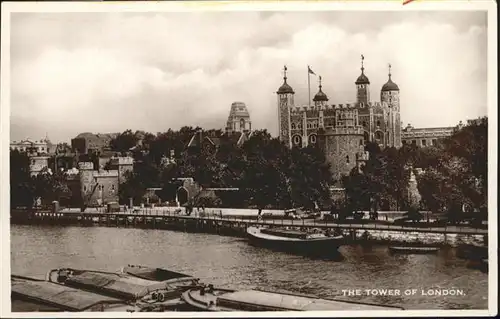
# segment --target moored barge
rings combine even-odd
[[[286,292],[286,293],[261,290],[245,290],[239,291],[228,289],[216,288],[210,285],[207,287],[201,287],[189,290],[181,294],[184,301],[200,311],[228,312],[233,311],[344,311],[367,310],[402,310],[405,308],[400,307],[340,300],[332,299],[323,299],[311,296]]]
[[[345,243],[345,239],[344,236],[340,235],[335,236],[326,232],[318,231],[314,233],[310,233],[302,231],[284,229],[257,227],[252,226],[247,228],[247,234],[251,244],[272,249],[292,252],[301,254],[324,255],[338,254],[338,247]]]

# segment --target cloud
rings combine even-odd
[[[387,63],[392,63],[393,79],[401,88],[401,109],[403,121],[421,127],[454,125],[460,120],[486,114],[486,60],[487,30],[485,13],[470,12],[450,13],[354,12],[267,12],[118,14],[92,13],[17,13],[12,16],[11,46],[11,139],[44,136],[47,130],[52,140],[67,141],[82,131],[104,132],[121,131],[129,128],[157,132],[186,125],[224,128],[232,101],[245,101],[250,112],[254,128],[266,128],[275,134],[277,129],[276,91],[282,82],[282,68],[285,63],[289,68],[288,81],[296,91],[296,104],[307,104],[307,65],[324,78],[323,89],[333,103],[349,103],[355,100],[354,81],[360,73],[360,53],[365,55],[365,72],[371,80],[371,99],[378,102],[381,87],[387,80]],[[311,97],[317,92],[317,78],[311,77]]]

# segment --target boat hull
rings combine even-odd
[[[295,254],[317,256],[339,256],[338,248],[344,243],[344,237],[329,237],[313,239],[295,240],[291,240],[287,238],[271,238],[268,236],[264,236],[259,232],[254,233],[250,227],[247,231],[247,235],[250,243],[255,246],[262,247],[278,251],[290,252]]]

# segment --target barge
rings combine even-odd
[[[405,308],[400,307],[340,300],[334,299],[322,299],[312,296],[287,292],[274,292],[263,290],[247,290],[239,291],[221,288],[215,288],[210,285],[207,287],[201,287],[189,290],[183,293],[182,298],[184,301],[200,311],[226,312],[239,311],[331,311],[380,310],[402,310]]]
[[[256,227],[252,226],[247,228],[247,234],[251,244],[272,249],[285,251],[302,254],[319,255],[333,255],[338,254],[338,248],[345,243],[345,239],[343,235],[336,236],[319,230],[313,233],[302,231],[274,228]]]
[[[119,299],[135,305],[138,311],[180,311],[185,310],[186,305],[180,298],[182,293],[189,289],[200,286],[199,279],[183,274],[159,268],[153,268],[142,266],[134,266],[130,265],[122,268],[119,272],[109,272],[90,270],[81,270],[68,268],[56,269],[50,270],[47,275],[47,281],[73,288]]]
[[[38,279],[13,275],[11,277],[11,312],[96,312],[133,312],[138,310],[135,307],[120,299],[102,295],[93,292],[85,291],[59,284]]]

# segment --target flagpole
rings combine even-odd
[[[311,106],[310,88],[310,68],[309,65],[307,70],[308,78],[308,105]]]

